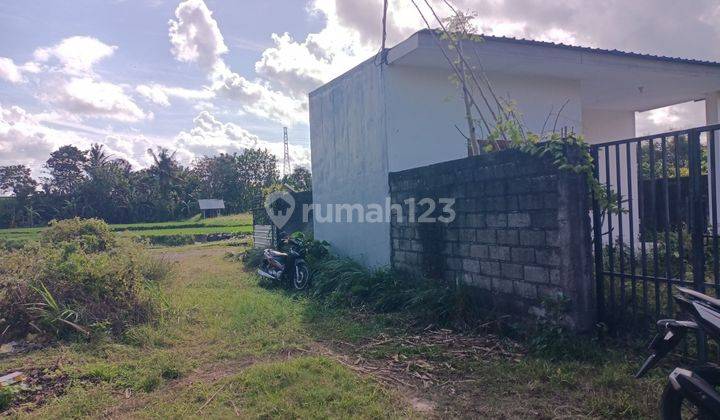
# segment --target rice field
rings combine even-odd
[[[246,213],[234,215],[222,216],[214,218],[202,219],[199,215],[184,221],[178,221],[151,223],[119,224],[110,225],[113,231],[119,232],[125,235],[152,238],[168,236],[192,236],[218,234],[224,233],[239,234],[252,232],[252,216]],[[36,227],[34,228],[0,229],[0,241],[18,242],[20,243],[37,240],[45,227]]]

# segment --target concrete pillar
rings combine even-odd
[[[720,123],[719,102],[720,104],[720,91],[718,92],[712,92],[705,95],[705,101],[706,123],[707,125],[716,124]]]

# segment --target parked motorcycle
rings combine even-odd
[[[720,419],[720,368],[709,364],[697,367],[691,368],[677,368],[669,375],[669,379],[662,396],[661,407],[661,419],[670,420],[691,418],[700,419]],[[679,294],[673,296],[679,308],[689,318],[684,320],[666,319],[657,321],[658,332],[649,345],[652,354],[648,357],[636,375],[636,379],[642,377],[679,344],[688,332],[704,331],[707,336],[720,340],[720,300],[690,289],[678,287]]]
[[[304,241],[298,238],[294,238],[281,232],[281,242],[287,250],[287,252],[278,251],[273,249],[265,249],[263,255],[263,260],[257,274],[279,282],[291,282],[294,289],[301,290],[306,289],[310,282],[310,271],[305,260],[306,246]]]

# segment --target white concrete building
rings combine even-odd
[[[388,173],[464,157],[467,153],[466,143],[455,127],[467,130],[462,95],[449,78],[451,71],[431,31],[423,30],[390,49],[387,54],[387,64],[380,64],[380,57],[371,58],[341,76],[310,93],[310,121],[314,202],[322,206],[339,203],[385,203],[388,193]],[[720,87],[720,63],[654,56],[507,38],[484,37],[482,42],[465,41],[463,49],[474,63],[480,61],[496,93],[515,102],[527,127],[534,132],[541,132],[550,113],[556,113],[565,104],[556,126],[572,128],[592,143],[635,137],[635,114],[639,112],[691,101],[706,100],[706,122],[718,123],[718,102]],[[336,250],[370,265],[389,264],[390,252],[389,223],[316,223],[315,237],[329,241]]]

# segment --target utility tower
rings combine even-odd
[[[287,127],[283,127],[284,134],[283,136],[284,146],[283,169],[283,175],[288,176],[291,171],[290,157],[289,150],[289,144]]]

